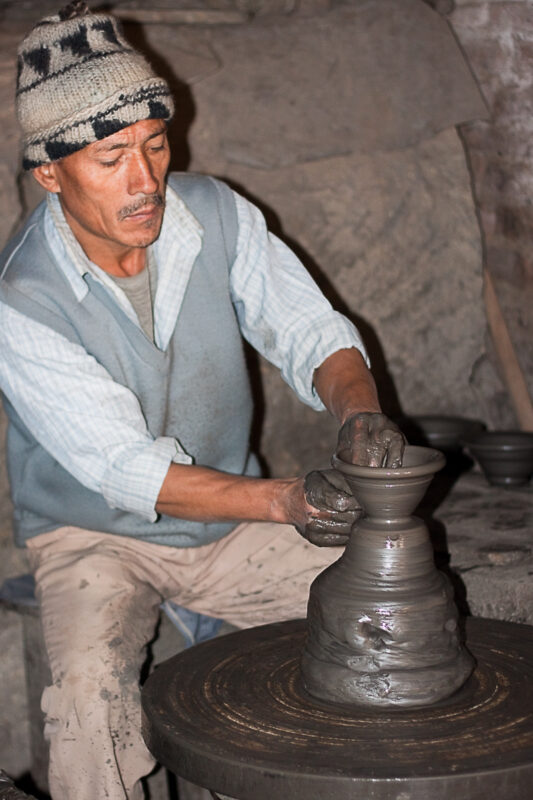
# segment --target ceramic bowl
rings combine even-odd
[[[441,415],[418,415],[406,419],[400,426],[404,432],[409,442],[416,444],[426,445],[450,453],[459,453],[466,439],[472,439],[486,428],[483,422],[465,417]]]
[[[357,500],[368,515],[391,521],[396,518],[408,516],[416,507],[424,495],[435,473],[445,466],[445,457],[441,452],[431,448],[406,445],[401,467],[392,468],[386,467],[374,467],[350,463],[345,451],[332,458],[332,465],[343,474]]]
[[[489,482],[494,485],[511,487],[527,484],[533,472],[533,432],[511,431],[487,431],[465,440],[465,446],[469,453],[476,459]]]

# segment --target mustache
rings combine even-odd
[[[161,193],[156,193],[148,195],[144,195],[138,198],[134,203],[119,210],[117,214],[118,220],[120,221],[131,214],[135,213],[146,206],[151,206],[160,207],[164,206],[164,199]]]

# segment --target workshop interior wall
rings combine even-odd
[[[505,2],[473,0],[456,0],[455,9],[449,18],[455,33],[468,58],[472,70],[481,88],[491,114],[490,120],[473,122],[462,127],[461,132],[473,178],[473,186],[483,239],[485,264],[493,279],[507,326],[531,396],[533,392],[533,313],[533,153],[532,149],[533,121],[533,4],[527,0],[509,0]],[[495,364],[491,342],[487,341],[488,361],[478,364],[476,380],[483,387],[487,378],[493,390],[482,391],[492,406],[486,417],[493,427],[511,427],[517,424],[510,406],[509,397],[502,384],[497,389],[489,373],[488,363]]]
[[[162,68],[177,75],[178,123],[174,130],[176,167],[212,173],[225,179],[263,207],[273,230],[295,248],[334,303],[358,323],[367,343],[386,412],[392,414],[438,412],[482,418],[491,427],[513,427],[517,424],[487,333],[482,294],[482,261],[491,271],[529,389],[533,391],[532,306],[533,297],[532,216],[533,161],[531,157],[533,24],[530,0],[463,0],[434,2],[448,16],[439,17],[421,0],[331,3],[324,0],[209,0],[197,8],[256,12],[256,21],[232,25],[128,26],[128,33],[141,43]],[[335,440],[335,426],[326,413],[319,415],[297,402],[272,366],[252,356],[251,366],[259,397],[255,439],[272,474],[290,475],[327,463]],[[402,16],[410,10],[432,35],[440,25],[440,40],[452,66],[445,76],[435,73],[435,104],[426,90],[427,113],[412,111],[425,88],[415,62],[431,56],[417,39],[409,74],[395,74],[393,58],[388,61],[395,116],[372,104],[384,71],[359,82],[340,68],[345,59],[372,58],[371,48],[351,47],[345,16],[361,10],[370,37],[385,23],[377,8],[386,6],[390,21],[386,36],[408,36]],[[21,175],[13,99],[16,45],[31,25],[60,2],[1,2],[0,49],[0,241],[2,245],[41,195],[29,178]],[[0,611],[0,669],[3,679],[0,743],[4,768],[16,775],[28,767],[27,733],[23,725],[12,726],[12,719],[25,719],[20,626],[15,615]],[[11,545],[11,512],[4,461],[0,458],[0,580],[25,570],[23,555]],[[476,77],[468,92],[452,71],[466,69]],[[148,2],[116,2],[116,8],[152,7]],[[192,4],[160,0],[157,7],[178,8]],[[482,120],[485,109],[474,91],[477,82],[490,116]],[[291,77],[287,92],[279,91],[283,75]],[[421,86],[418,95],[408,92],[411,85]]]

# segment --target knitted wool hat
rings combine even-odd
[[[16,105],[23,136],[23,168],[28,169],[60,159],[141,120],[156,118],[168,120],[173,116],[174,107],[167,82],[156,76],[144,57],[132,48],[125,39],[118,21],[110,15],[90,13],[84,2],[72,2],[57,14],[40,20],[19,46]]]

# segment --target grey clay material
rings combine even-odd
[[[308,634],[301,665],[304,685],[311,695],[329,702],[382,706],[422,706],[434,703],[451,695],[466,681],[474,666],[473,659],[462,643],[452,588],[446,576],[435,567],[427,528],[421,520],[410,515],[423,496],[435,472],[445,465],[442,453],[429,448],[406,446],[402,467],[394,469],[365,467],[351,464],[336,456],[333,464],[345,477],[366,515],[354,528],[345,551],[341,558],[317,577],[311,587],[308,609]]]

